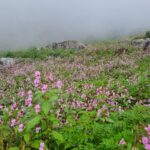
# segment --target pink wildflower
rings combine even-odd
[[[24,109],[23,111],[22,109],[21,111],[17,113],[18,118],[19,117],[22,117],[25,113]]]
[[[46,92],[48,87],[47,84],[43,84],[41,89],[43,94],[44,93]]]
[[[119,143],[121,145],[125,145],[126,143],[124,139],[122,138]]]
[[[35,73],[35,77],[36,79],[40,79],[41,74],[40,71],[36,71]]]
[[[16,110],[17,108],[17,103],[16,102],[12,104],[11,107],[12,110]]]
[[[35,111],[36,113],[40,112],[40,105],[38,104],[36,105],[35,106]]]
[[[40,145],[39,150],[44,150],[44,142],[41,142]]]
[[[60,80],[59,79],[56,83],[56,87],[59,89],[63,88],[62,87],[62,81]]]
[[[40,80],[39,79],[35,79],[34,82],[34,86],[37,88],[39,86]]]
[[[145,148],[146,150],[150,150],[150,144],[145,144]]]
[[[86,95],[84,94],[82,94],[81,97],[82,99],[86,99]]]
[[[142,137],[142,142],[143,144],[147,144],[148,142],[148,138],[146,137]]]
[[[18,94],[19,97],[24,97],[25,96],[25,92],[22,90],[20,90]]]
[[[41,127],[36,127],[35,131],[37,132],[35,133],[39,133],[41,129]]]
[[[25,105],[29,106],[28,107],[32,106],[32,98],[30,97],[28,97],[25,102]]]
[[[28,92],[28,96],[31,97],[33,97],[32,92],[30,89]]]
[[[107,97],[108,96],[110,95],[110,91],[106,91],[105,93]]]
[[[97,117],[100,117],[101,116],[101,112],[102,112],[100,108],[97,112]]]
[[[56,113],[57,114],[57,118],[60,118],[62,116],[61,112],[62,114],[62,110],[63,109],[59,108]]]
[[[50,73],[49,78],[50,81],[54,81],[54,78],[52,73]]]
[[[23,131],[24,125],[23,124],[19,124],[19,126],[18,131],[21,132]]]
[[[60,106],[63,101],[63,99],[58,99],[57,102]]]
[[[147,125],[149,126],[144,129],[146,130],[148,135],[150,135],[150,125]]]
[[[12,119],[11,122],[11,127],[14,127],[15,126],[17,122],[16,119]]]

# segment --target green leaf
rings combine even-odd
[[[40,120],[41,120],[40,116],[37,116],[35,117],[29,121],[27,122],[26,126],[26,130],[29,131],[33,128],[38,124],[39,124]]]
[[[106,118],[106,121],[110,123],[114,123],[114,120],[110,119],[111,118]]]
[[[38,149],[40,145],[41,140],[40,142],[40,140],[36,140],[32,142],[31,147],[34,148]]]
[[[53,102],[57,101],[59,97],[56,95],[50,97],[50,101]]]
[[[7,150],[19,150],[19,148],[17,147],[12,147]]]
[[[58,126],[59,124],[59,120],[54,116],[50,116],[49,119],[49,120],[52,122],[53,126]]]
[[[29,143],[30,139],[30,134],[28,133],[26,134],[24,134],[24,139],[27,144]]]
[[[45,115],[47,115],[49,110],[50,110],[50,106],[49,102],[45,101],[42,103],[42,107],[41,107],[43,112],[44,112]]]
[[[59,133],[55,131],[52,131],[52,136],[57,140],[58,144],[60,144],[64,142],[64,138],[63,138],[62,134]]]

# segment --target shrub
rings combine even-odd
[[[150,38],[150,31],[147,31],[145,34],[145,38]]]

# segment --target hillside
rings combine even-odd
[[[139,47],[134,47],[129,40],[123,41],[112,41],[96,42],[88,46],[84,49],[76,51],[71,49],[67,50],[60,49],[58,50],[52,50],[45,48],[38,50],[34,48],[25,51],[3,52],[0,53],[0,57],[10,57],[15,58],[15,63],[8,67],[0,65],[0,142],[0,150],[8,149],[11,150],[26,150],[43,148],[45,150],[122,150],[139,150],[150,149],[150,78],[150,49],[144,50]]]

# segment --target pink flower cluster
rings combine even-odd
[[[32,96],[32,91],[28,91],[28,95],[26,100],[25,101],[25,105],[29,107],[32,106],[32,100],[33,94]]]
[[[145,127],[145,129],[147,133],[147,137],[145,136],[142,137],[142,143],[143,143],[146,150],[150,150],[150,125],[147,126],[149,127]]]
[[[39,150],[44,150],[44,142],[41,142],[40,145]]]
[[[40,105],[38,104],[36,105],[35,106],[35,112],[38,113],[40,112]]]
[[[97,107],[98,104],[96,100],[94,99],[93,99],[89,101],[84,101],[86,102],[79,101],[74,99],[71,103],[71,107],[74,109],[79,109],[77,108],[86,109],[88,111],[89,111]]]
[[[24,97],[25,95],[25,94],[24,90],[21,89],[18,94],[19,97]]]
[[[19,124],[19,126],[18,131],[21,132],[23,131],[24,125],[23,124]]]
[[[63,88],[62,87],[62,81],[60,80],[59,79],[56,83],[56,87],[59,89]]]
[[[104,104],[102,107],[102,108],[97,111],[97,117],[101,117],[99,116],[105,117],[109,117],[109,113],[110,115],[109,110]]]
[[[150,125],[147,125],[149,126],[145,128],[146,131],[149,136],[150,136]]]
[[[40,83],[41,75],[40,71],[36,71],[35,74],[34,86],[37,88],[38,87]]]
[[[18,108],[17,107],[17,103],[16,102],[12,104],[11,107],[12,110],[17,110]]]
[[[41,89],[43,94],[47,91],[48,85],[47,84],[43,84]]]
[[[16,119],[12,119],[11,122],[11,127],[13,127],[17,124],[17,120]]]
[[[96,91],[97,95],[103,95],[101,94],[108,96],[106,97],[110,97],[112,99],[116,98],[117,94],[113,91],[111,91],[108,87],[102,88],[104,87],[99,87],[99,89],[98,87]]]
[[[52,73],[50,73],[48,78],[49,78],[50,81],[54,81],[54,77]]]
[[[66,124],[66,114],[63,106],[62,106],[57,110],[56,115],[57,113],[57,117],[59,120],[59,125],[61,126],[65,124]]]
[[[57,102],[60,106],[61,105],[63,101],[63,99],[58,99]]]

